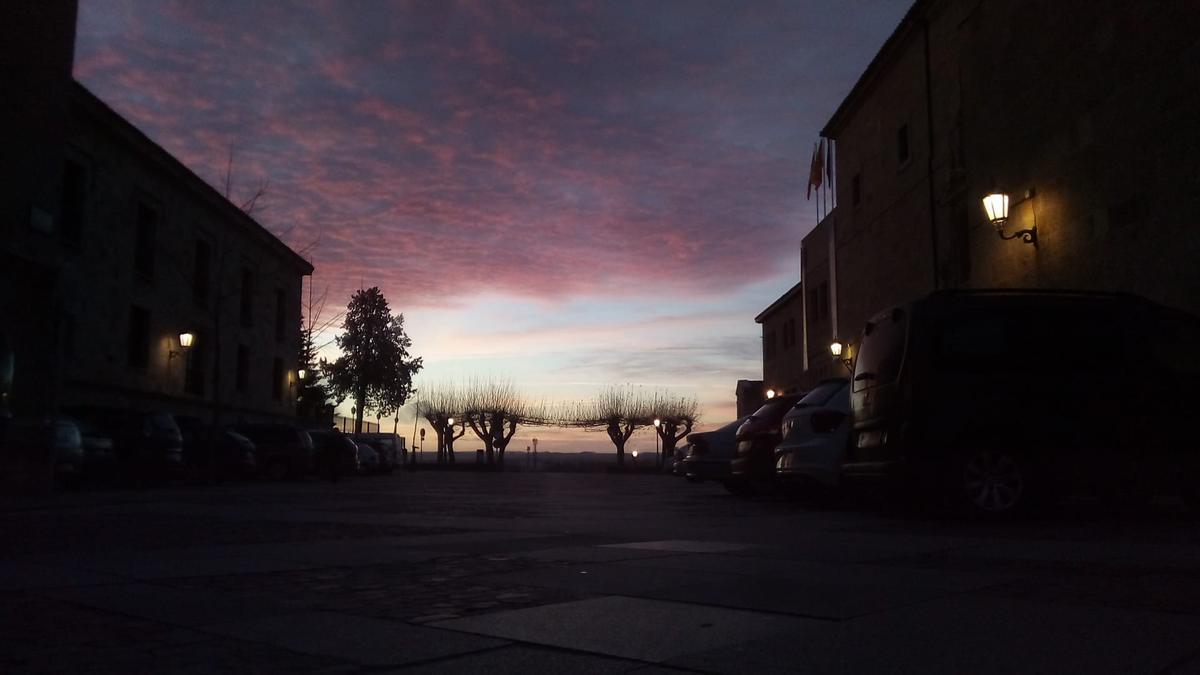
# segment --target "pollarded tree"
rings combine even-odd
[[[463,406],[462,414],[465,421],[484,444],[487,464],[502,464],[504,451],[519,425],[528,418],[527,406],[510,382],[472,382],[463,392],[462,398]]]
[[[454,462],[453,441],[465,434],[466,425],[461,412],[463,406],[461,393],[452,385],[440,384],[442,385],[423,385],[421,394],[416,404],[416,414],[429,423],[437,438],[437,463]],[[452,430],[456,422],[460,428],[456,435]]]
[[[624,467],[625,445],[636,429],[649,423],[652,418],[650,403],[641,391],[628,386],[620,387],[613,386],[603,391],[592,401],[577,406],[576,410],[568,419],[562,420],[565,425],[604,430],[616,448],[618,467]]]
[[[343,323],[343,332],[335,338],[343,354],[326,369],[333,392],[340,399],[350,396],[355,402],[355,433],[361,433],[361,427],[366,408],[378,410],[389,405],[388,401],[401,394],[406,398],[410,390],[412,377],[422,366],[421,358],[410,358],[408,351],[411,341],[403,330],[403,314],[393,316],[386,300],[377,286],[355,292],[348,304]]]
[[[662,451],[658,459],[658,468],[662,468],[666,458],[673,455],[678,442],[689,434],[698,419],[698,402],[692,397],[672,397],[664,395],[656,395],[652,406],[655,430],[661,442]]]

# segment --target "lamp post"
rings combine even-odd
[[[659,430],[661,425],[661,421],[658,417],[653,420],[653,425],[655,429],[656,451],[656,460],[661,466],[661,461],[662,461],[659,442],[660,440]]]

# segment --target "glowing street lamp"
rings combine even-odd
[[[302,368],[297,370],[297,375],[299,380],[302,380],[306,379],[307,372],[306,369]]]
[[[996,191],[987,195],[982,200],[988,220],[995,228],[1001,239],[1008,240],[1019,238],[1025,243],[1037,245],[1037,235],[1036,212],[1034,212],[1034,222],[1030,229],[1019,230],[1010,234],[1005,234],[1004,229],[1010,213],[1010,207],[1033,198],[1035,192],[1031,189],[1025,192],[1024,197],[1012,203],[1008,194]]]
[[[169,350],[168,357],[168,362],[176,356],[180,356],[186,354],[189,349],[193,346],[195,338],[194,334],[190,332],[181,332],[178,337],[180,347],[179,350]]]
[[[853,372],[853,361],[850,357],[848,346],[836,338],[830,343],[830,351],[833,357],[840,362],[851,372]],[[845,351],[846,357],[842,356]]]
[[[773,389],[768,389],[765,393],[767,399],[769,400],[774,398],[777,394],[777,392]]]
[[[655,418],[653,421],[653,425],[655,428],[656,452],[656,458],[659,458],[661,452],[660,449],[660,437],[658,431],[662,424],[661,419]]]

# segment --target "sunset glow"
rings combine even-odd
[[[900,1],[708,3],[214,3],[82,1],[74,69],[78,80],[206,180],[222,187],[231,150],[234,203],[267,186],[255,218],[313,261],[316,290],[328,289],[327,312],[338,311],[358,287],[377,285],[405,319],[415,354],[425,359],[418,382],[506,378],[533,397],[556,401],[586,398],[605,385],[630,383],[697,396],[705,429],[733,419],[735,380],[761,378],[761,345],[754,315],[797,281],[800,238],[815,224],[815,207],[804,198],[808,156],[819,129],[910,3]],[[612,450],[603,434],[531,429],[514,438],[514,448],[538,435],[542,451]],[[655,444],[649,432],[638,435],[644,452]]]

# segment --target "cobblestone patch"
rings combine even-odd
[[[421,623],[594,597],[590,594],[516,584],[481,583],[471,578],[479,575],[526,570],[549,566],[545,561],[501,555],[443,557],[418,565],[379,565],[325,568],[274,573],[236,575],[184,579],[170,583],[182,588],[219,590],[245,598],[295,609],[320,610]]]
[[[99,673],[236,673],[243,674],[283,672],[329,675],[353,672],[358,666],[335,659],[300,654],[267,645],[210,635],[161,623],[92,609],[22,593],[0,594],[0,671],[7,674],[80,672]]]

